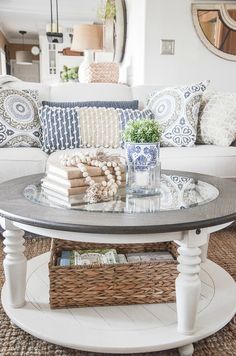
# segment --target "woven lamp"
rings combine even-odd
[[[89,66],[94,60],[94,51],[98,51],[103,49],[103,25],[87,24],[82,24],[74,27],[73,38],[71,49],[73,51],[84,51],[84,60],[81,64],[79,68],[79,81],[83,83],[88,83],[88,74]]]

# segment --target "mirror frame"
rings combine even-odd
[[[223,58],[224,59],[232,61],[236,61],[236,55],[229,54],[222,51],[215,47],[206,37],[200,25],[198,18],[198,10],[216,10],[220,11],[220,12],[222,19],[226,26],[227,26],[231,29],[236,31],[236,21],[231,18],[227,10],[227,5],[231,5],[236,8],[236,4],[229,1],[227,2],[213,3],[206,2],[208,3],[192,3],[191,7],[193,23],[196,31],[200,39],[203,43],[208,49],[219,57]]]
[[[105,51],[113,52],[113,62],[121,63],[124,57],[125,49],[126,45],[127,25],[127,14],[125,0],[114,0],[115,5],[116,9],[116,14],[114,18],[104,20],[104,34],[103,32],[104,47]]]

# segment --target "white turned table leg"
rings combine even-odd
[[[201,249],[201,259],[202,263],[206,262],[207,259],[208,247],[210,235],[207,236],[207,240],[206,244],[205,244],[200,247]]]
[[[12,328],[17,329],[18,327],[15,323],[10,320],[10,325],[11,323]]]
[[[5,246],[4,251],[6,254],[3,264],[4,266],[6,289],[7,288],[9,299],[9,305],[16,308],[22,307],[25,303],[26,276],[26,258],[23,253],[25,249],[23,245],[25,240],[23,239],[24,231],[17,228],[9,221],[5,221],[2,225],[5,230],[3,233]]]
[[[178,347],[179,355],[182,356],[192,356],[194,351],[194,349],[193,344],[190,344],[183,346],[179,348]]]
[[[205,231],[202,232],[200,231],[191,231],[185,232],[184,237],[182,241],[176,241],[180,246],[178,249],[179,254],[178,259],[179,264],[177,268],[180,273],[176,279],[175,285],[176,287],[176,300],[178,324],[178,332],[182,334],[189,335],[193,334],[195,330],[195,326],[197,311],[201,288],[201,282],[199,276],[201,261],[200,255],[202,250],[199,247],[206,244],[207,240],[207,235]]]

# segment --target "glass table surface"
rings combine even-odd
[[[160,194],[149,196],[136,196],[127,194],[125,188],[120,189],[114,199],[108,201],[89,204],[84,202],[83,199],[84,194],[81,194],[81,198],[75,206],[68,207],[66,200],[60,200],[60,204],[56,198],[56,202],[49,200],[48,196],[41,188],[41,181],[37,184],[33,184],[26,186],[23,193],[25,198],[36,204],[62,209],[68,209],[93,212],[130,213],[152,213],[160,211],[165,211],[185,209],[191,208],[208,203],[214,200],[218,197],[219,193],[218,189],[214,186],[206,182],[188,176],[171,174],[161,174]]]

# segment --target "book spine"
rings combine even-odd
[[[47,166],[46,171],[46,173],[53,173],[63,178],[69,179],[82,178],[83,176],[81,171],[76,167],[63,167],[65,166],[50,164],[50,162]],[[100,167],[97,167],[87,166],[87,170],[89,175],[92,177],[100,176],[102,175],[102,171]]]
[[[48,194],[47,197],[48,201],[54,205],[66,208],[72,208],[72,207],[77,205],[80,203],[75,203],[73,204],[71,203],[58,198]]]
[[[46,178],[43,179],[42,184],[43,187],[53,190],[63,195],[67,196],[71,196],[76,195],[82,193],[86,191],[88,187],[88,185],[85,185],[85,186],[69,188],[62,185],[61,184],[51,180],[46,177]]]
[[[67,188],[73,188],[85,186],[88,186],[85,180],[85,178],[81,178],[67,179],[61,177],[55,174],[49,173],[48,173],[46,177],[49,180],[53,183],[57,183],[61,185],[62,187]],[[96,183],[98,183],[102,182],[105,178],[105,176],[97,176],[93,178]]]

